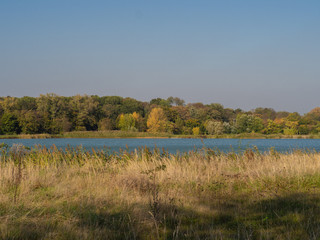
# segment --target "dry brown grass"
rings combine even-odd
[[[80,150],[70,149],[64,152],[53,149],[49,150],[40,148],[32,150],[24,155],[21,170],[21,182],[15,182],[18,166],[13,155],[2,156],[0,167],[0,239],[318,239],[320,235],[320,210],[319,206],[320,172],[320,153],[295,152],[291,154],[280,154],[273,151],[261,154],[254,150],[248,150],[243,154],[220,154],[207,151],[203,153],[191,152],[182,156],[146,151],[129,153],[125,152],[115,155],[99,152],[84,152]],[[14,201],[14,188],[18,188],[17,201]]]

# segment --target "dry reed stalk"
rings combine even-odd
[[[235,205],[236,199],[243,196],[251,202],[258,200],[278,199],[287,194],[313,191],[316,195],[319,191],[320,153],[271,154],[260,154],[254,153],[239,155],[222,154],[218,155],[206,156],[200,154],[190,153],[184,157],[169,154],[161,157],[159,153],[123,153],[123,155],[107,155],[100,153],[78,152],[69,148],[69,153],[57,150],[39,149],[26,154],[23,158],[23,178],[19,184],[19,200],[11,202],[9,184],[12,172],[17,166],[12,158],[0,163],[0,206],[6,206],[3,214],[0,218],[9,226],[15,223],[16,219],[23,222],[37,218],[42,220],[48,215],[52,221],[59,220],[67,228],[79,235],[87,235],[89,240],[93,230],[97,234],[112,234],[104,228],[107,220],[114,213],[120,211],[124,213],[119,219],[120,229],[124,226],[130,226],[131,237],[136,236],[140,231],[154,233],[153,237],[160,238],[172,230],[172,234],[179,240],[179,232],[184,231],[184,234],[195,234],[189,229],[193,228],[197,231],[197,223],[190,223],[182,218],[191,218],[197,216],[200,222],[211,218],[221,224],[221,229],[207,228],[224,236],[225,232],[224,226],[221,222],[234,220],[217,220],[213,217],[222,213],[231,215],[230,211],[223,204]],[[240,203],[236,209],[232,208],[234,219],[241,219],[241,213],[250,215],[249,210],[243,211]],[[240,237],[249,236],[251,230],[238,225]],[[87,229],[81,225],[81,221],[92,221],[97,225]],[[312,227],[313,234],[317,234],[316,216],[307,220],[316,226]],[[28,209],[20,216],[17,210],[20,205]],[[153,206],[150,217],[150,199],[159,205]],[[151,171],[162,165],[166,166],[165,170],[157,171]],[[260,234],[271,234],[270,231],[262,229]],[[313,205],[304,205],[304,210]],[[260,208],[264,209],[265,205],[261,203]],[[308,199],[301,201],[306,204]],[[297,219],[303,212],[296,215]],[[41,229],[41,234],[46,234]],[[152,236],[147,234],[145,238]]]

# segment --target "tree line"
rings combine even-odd
[[[200,103],[192,103],[186,104],[184,100],[176,97],[169,97],[168,99],[156,98],[147,103],[131,98],[126,98],[115,96],[77,95],[70,97],[60,96],[52,93],[33,97],[0,97],[0,134],[36,134],[43,133],[56,134],[73,131],[120,130],[126,131],[157,132],[166,132],[175,134],[198,135],[212,135],[245,133],[280,134],[291,135],[318,134],[320,130],[320,106],[303,115],[296,112],[276,111],[271,108],[259,108],[249,111],[238,109],[225,108],[219,103],[206,104]]]

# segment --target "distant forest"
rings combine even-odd
[[[41,133],[58,134],[63,132],[78,131],[115,130],[149,132],[166,132],[176,134],[208,135],[252,133],[296,135],[315,134],[320,133],[320,107],[314,109],[302,116],[296,112],[276,111],[271,108],[259,108],[249,111],[238,109],[224,108],[222,104],[215,103],[211,104],[195,103],[185,104],[184,100],[174,97],[166,99],[156,98],[148,102],[139,101],[132,98],[125,98],[117,96],[98,96],[78,95],[70,97],[59,96],[55,94],[48,94],[37,97],[0,97],[0,134],[37,134]]]

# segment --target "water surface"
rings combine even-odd
[[[0,143],[5,143],[11,146],[14,144],[21,144],[30,147],[37,145],[47,146],[45,147],[49,148],[54,145],[58,147],[58,149],[65,149],[68,145],[72,147],[81,146],[88,150],[92,148],[97,149],[108,149],[111,151],[119,151],[119,149],[124,149],[128,147],[130,151],[142,147],[154,148],[155,146],[161,149],[163,148],[171,153],[182,152],[186,152],[192,150],[202,149],[204,147],[215,149],[225,152],[234,151],[241,151],[247,148],[256,146],[261,151],[268,151],[271,147],[280,152],[291,152],[296,149],[305,150],[311,150],[320,151],[320,139],[197,139],[174,138],[164,139],[150,138],[146,139],[136,138],[124,138],[118,139],[100,138],[96,139],[88,138],[59,138],[57,139],[0,139]]]

